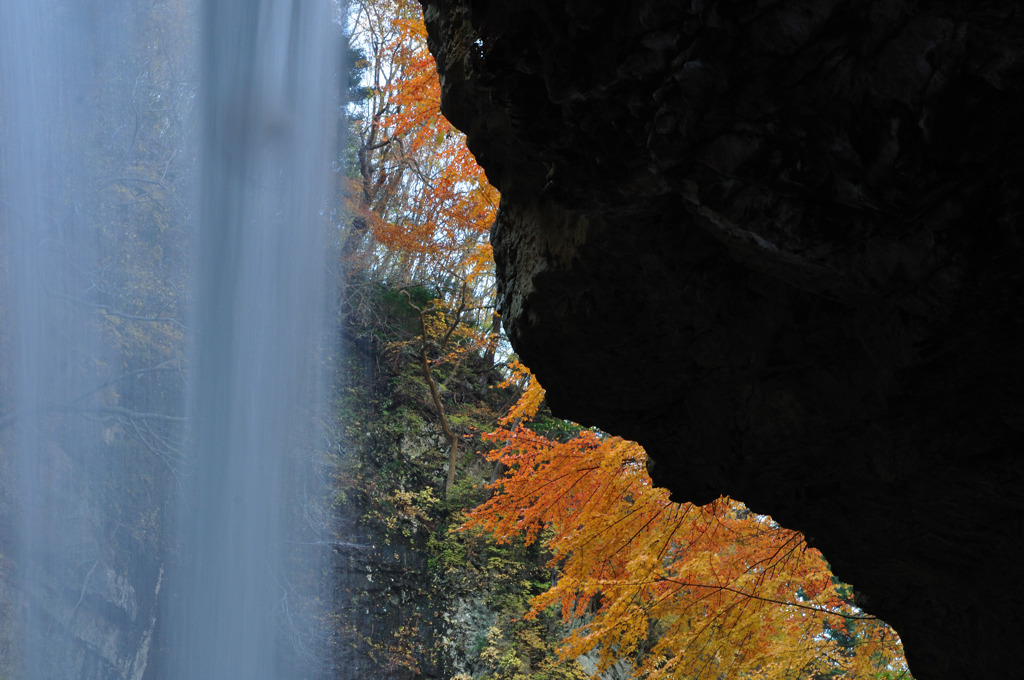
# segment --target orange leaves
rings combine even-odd
[[[401,283],[455,278],[472,286],[489,279],[493,267],[487,237],[497,209],[498,195],[465,145],[465,138],[440,113],[440,88],[433,58],[426,47],[426,33],[418,3],[407,0],[365,0],[355,3],[355,35],[371,58],[371,95],[362,106],[359,159],[363,202],[380,218],[370,223],[373,240],[369,247],[379,276]]]
[[[535,417],[544,398],[545,392],[528,368],[517,360],[511,360],[509,366],[513,375],[502,383],[500,387],[507,387],[518,382],[522,387],[523,391],[520,397],[510,410],[508,414],[499,420],[499,424],[503,427],[507,427],[511,424],[523,420],[530,420]]]
[[[631,658],[638,678],[716,678],[720,677],[805,678],[818,673],[850,678],[905,669],[896,635],[882,623],[856,610],[841,598],[822,554],[808,547],[800,533],[788,530],[724,497],[705,507],[673,503],[665,490],[652,486],[645,468],[646,454],[638,444],[586,430],[567,441],[553,441],[523,425],[536,413],[544,392],[524,367],[517,367],[517,377],[530,380],[518,404],[489,437],[497,446],[488,456],[508,468],[505,477],[496,483],[494,496],[470,514],[466,526],[486,529],[500,539],[523,533],[528,541],[543,539],[551,555],[550,566],[561,571],[557,583],[532,601],[533,614],[554,606],[574,628],[564,641],[560,653],[571,658],[597,649],[604,669],[619,658]]]

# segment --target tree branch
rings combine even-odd
[[[755,600],[785,606],[794,607],[855,620],[878,620],[876,616],[866,615],[847,614],[820,607],[770,598],[761,596],[728,586],[720,585],[713,585],[685,582],[665,577],[661,579],[684,587],[716,589],[734,593]]]

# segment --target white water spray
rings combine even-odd
[[[327,204],[337,111],[337,12],[331,0],[210,0],[193,8],[190,2],[137,3],[126,0],[4,0],[0,5],[0,242],[2,256],[0,430],[3,475],[0,518],[14,523],[0,535],[0,591],[17,592],[0,618],[9,652],[0,669],[27,680],[86,678],[243,678],[250,680],[310,677],[316,674],[315,615],[306,606],[318,598],[316,551],[301,549],[309,490],[307,474],[318,443],[315,423],[323,416],[326,368],[318,348],[326,338],[327,298],[323,212]],[[188,48],[167,35],[197,17],[199,87],[171,51]],[[193,272],[184,274],[188,258],[173,256],[191,240]],[[198,142],[187,141],[188,120],[198,120]],[[154,32],[152,12],[165,11],[164,23]],[[89,617],[89,609],[114,611]]]
[[[178,628],[182,653],[171,656],[169,678],[289,678],[282,664],[280,621],[293,585],[284,568],[290,501],[297,473],[289,461],[311,445],[309,420],[318,413],[309,397],[321,390],[313,347],[321,337],[324,309],[324,232],[318,213],[325,204],[334,102],[329,98],[333,31],[328,4],[293,0],[207,2],[203,9],[203,122],[201,182],[201,229],[197,251],[196,322],[198,337],[194,354],[191,402],[197,462],[194,489],[183,514],[182,535],[186,549],[194,550],[182,587],[182,598],[172,620]]]

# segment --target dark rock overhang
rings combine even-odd
[[[820,0],[595,3],[591,0],[424,0],[425,14],[442,81],[444,113],[462,130],[503,199],[493,237],[505,327],[516,350],[541,379],[556,414],[638,440],[655,459],[651,474],[680,500],[701,503],[726,493],[804,533],[861,593],[865,607],[893,624],[901,634],[916,678],[1013,678],[1024,666],[1021,557],[1024,552],[1024,257],[1024,14],[1015,0],[978,1]]]

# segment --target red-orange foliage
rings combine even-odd
[[[637,678],[808,678],[819,674],[831,677],[881,677],[906,673],[898,639],[889,627],[856,609],[843,595],[850,588],[836,583],[821,553],[807,545],[800,533],[785,529],[726,497],[704,507],[671,502],[665,489],[653,486],[645,469],[646,454],[638,444],[584,429],[568,441],[556,441],[540,435],[523,425],[535,414],[544,393],[532,379],[519,404],[501,428],[488,435],[497,445],[488,458],[503,463],[509,472],[495,484],[495,495],[471,513],[465,527],[483,528],[502,541],[523,533],[528,541],[543,540],[551,554],[550,566],[560,572],[555,586],[533,599],[532,615],[556,605],[573,628],[560,651],[570,658],[597,649],[603,669],[619,658],[633,661]]]

